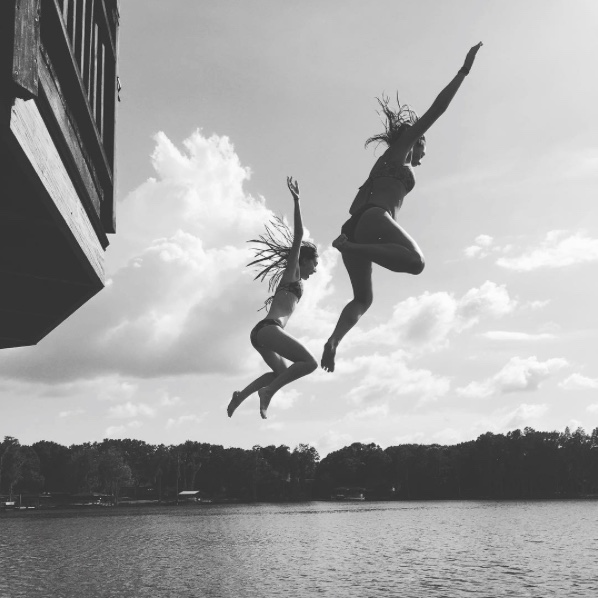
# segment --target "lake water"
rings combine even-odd
[[[311,503],[299,504],[207,505],[178,507],[129,507],[7,513],[0,515],[0,598],[188,598],[368,597],[480,597],[596,598],[598,594],[598,501],[552,501],[506,502],[474,502]]]

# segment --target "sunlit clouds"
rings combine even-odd
[[[513,243],[501,245],[488,235],[479,235],[475,240],[475,244],[468,247],[464,250],[466,257],[482,259],[492,255],[496,256],[496,265],[502,268],[519,272],[528,272],[540,269],[557,269],[579,264],[591,263],[598,261],[598,239],[592,238],[582,231],[574,232],[562,230],[555,230],[547,233],[542,241],[536,246],[530,245],[523,247]]]
[[[484,319],[501,317],[513,312],[517,306],[517,300],[510,296],[505,286],[486,281],[479,287],[470,289],[459,298],[448,292],[425,293],[417,297],[411,297],[399,303],[395,306],[388,323],[378,326],[368,331],[356,331],[353,343],[402,347],[408,354],[418,354],[422,352],[446,348],[451,336],[469,329]]]
[[[526,342],[545,341],[556,339],[556,335],[551,333],[530,333],[515,331],[506,331],[494,330],[482,333],[480,336],[489,340],[502,341]]]
[[[250,175],[249,169],[241,166],[232,146],[226,137],[205,137],[198,130],[184,142],[184,152],[175,147],[164,134],[158,134],[152,161],[157,176],[143,185],[123,200],[118,219],[124,234],[116,238],[112,252],[121,258],[121,264],[111,276],[111,284],[84,309],[76,314],[34,351],[13,352],[1,366],[4,373],[19,378],[57,381],[112,374],[139,378],[222,372],[235,374],[246,370],[255,357],[247,343],[248,321],[262,317],[257,310],[267,295],[266,286],[253,282],[253,273],[244,266],[252,258],[246,239],[255,238],[272,215],[262,199],[255,199],[244,192],[243,185]],[[329,251],[323,255],[311,297],[306,299],[308,311],[318,318],[297,318],[301,327],[313,330],[320,320],[329,326],[333,317],[317,311],[318,302],[330,294],[331,270],[337,257]],[[86,350],[72,353],[73,336],[85,335]]]
[[[525,249],[520,255],[508,258],[502,257],[497,260],[497,266],[522,272],[527,272],[541,268],[562,268],[573,265],[598,261],[598,239],[594,239],[581,232],[573,233],[565,231],[552,231],[547,233],[545,238],[538,247]]]
[[[560,383],[561,387],[566,390],[593,390],[598,389],[598,378],[593,378],[585,376],[579,373],[573,373]]]
[[[542,362],[534,356],[526,358],[514,357],[496,374],[482,381],[474,381],[463,387],[457,388],[457,393],[465,398],[482,399],[498,395],[523,391],[527,392],[537,390],[541,384],[557,372],[568,365],[567,360],[562,358],[552,358]]]

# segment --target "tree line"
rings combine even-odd
[[[172,500],[183,490],[197,490],[207,497],[218,500],[271,501],[325,499],[336,493],[339,488],[358,489],[369,499],[404,500],[437,499],[518,499],[598,496],[598,427],[589,436],[583,429],[543,432],[528,427],[503,434],[486,433],[471,441],[448,446],[442,445],[404,444],[383,449],[375,444],[354,443],[331,453],[321,460],[315,448],[302,443],[292,450],[286,446],[255,446],[251,449],[229,448],[190,440],[178,445],[153,445],[134,439],[111,440],[67,446],[43,440],[26,447],[8,435],[0,445],[0,494],[34,493],[107,494],[114,498]]]

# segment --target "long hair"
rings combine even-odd
[[[407,104],[401,104],[397,94],[396,98],[398,109],[395,111],[389,108],[390,98],[382,94],[381,98],[376,98],[383,114],[377,113],[381,116],[385,128],[384,132],[373,136],[367,139],[365,143],[365,148],[372,142],[384,143],[389,147],[406,128],[414,124],[419,118],[416,112]],[[425,141],[425,137],[420,138]]]
[[[278,216],[274,216],[270,223],[265,225],[265,233],[260,235],[257,239],[253,239],[247,242],[258,245],[252,248],[256,259],[247,264],[248,267],[252,266],[259,271],[253,279],[261,282],[268,278],[268,286],[269,292],[273,292],[277,287],[286,268],[293,240],[293,233],[287,224]],[[317,248],[312,242],[302,241],[300,250],[299,259],[314,259],[317,255]]]

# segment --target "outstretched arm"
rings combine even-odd
[[[476,55],[482,45],[482,41],[469,50],[464,62],[463,66],[452,80],[439,94],[431,106],[414,125],[409,128],[402,137],[404,138],[404,142],[408,142],[410,146],[425,133],[446,110],[457,92],[461,84],[473,65]]]
[[[300,204],[300,200],[298,182],[291,177],[287,177],[287,184],[294,201],[294,227],[293,240],[284,276],[289,275],[294,279],[297,278],[297,272],[299,265],[299,255],[304,233]]]

